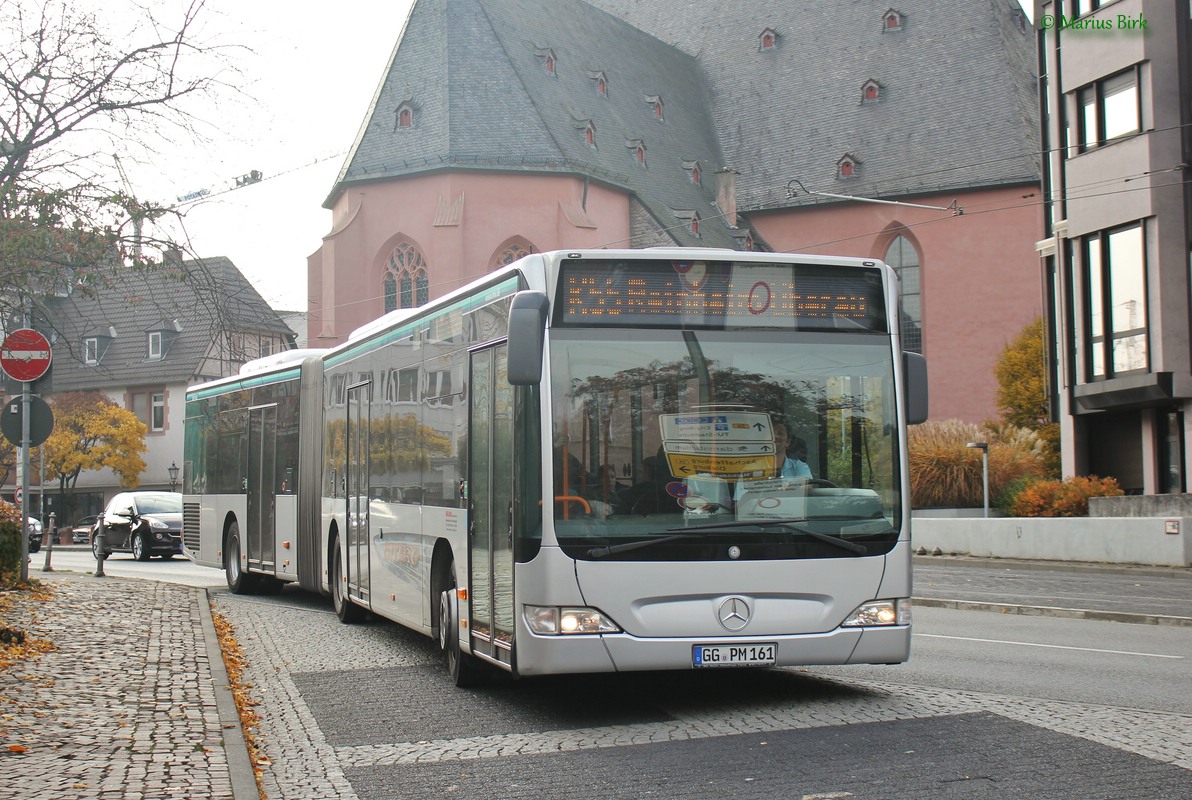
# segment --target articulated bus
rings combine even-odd
[[[223,569],[234,593],[271,592],[290,582],[329,596],[339,619],[350,624],[370,612],[436,638],[454,683],[464,685],[495,669],[517,676],[616,671],[901,662],[910,656],[911,551],[905,426],[927,418],[926,365],[921,356],[901,351],[897,276],[879,260],[676,248],[535,253],[420,308],[390,312],[327,351],[292,351],[248,364],[236,375],[187,390],[183,536],[185,552],[197,563]]]

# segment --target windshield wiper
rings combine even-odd
[[[685,533],[648,539],[631,541],[619,544],[593,548],[589,549],[587,555],[591,558],[601,558],[613,554],[635,550],[652,545],[690,538],[697,538],[696,534]]]
[[[853,553],[858,556],[867,554],[867,548],[863,545],[835,536],[810,529],[798,524],[803,520],[796,519],[778,520],[743,520],[730,522],[671,528],[665,529],[669,531],[689,531],[712,532],[745,528],[755,528],[763,530],[775,527],[805,535],[822,542],[835,546]]]

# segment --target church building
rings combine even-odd
[[[776,3],[752,0],[415,0],[357,136],[325,203],[333,218],[322,245],[308,260],[310,346],[336,345],[358,326],[396,308],[421,305],[529,252],[557,249],[684,246],[847,255],[883,259],[900,272],[907,348],[924,352],[930,366],[931,416],[978,422],[997,417],[994,365],[1001,349],[1042,312],[1040,262],[1035,247],[1041,216],[1038,106],[1033,29],[1015,0],[902,0]]]

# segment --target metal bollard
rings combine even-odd
[[[97,567],[94,577],[106,577],[104,570],[104,562],[107,557],[105,550],[106,544],[106,527],[103,520],[102,514],[98,524],[98,529],[95,539],[97,559]]]
[[[54,541],[56,537],[56,513],[50,512],[48,519],[48,525],[46,529],[49,533],[46,540],[44,563],[42,569],[43,572],[52,572],[51,559]]]

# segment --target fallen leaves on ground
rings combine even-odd
[[[270,760],[263,753],[260,742],[255,735],[255,730],[261,719],[254,709],[259,703],[249,692],[253,685],[244,681],[244,672],[248,663],[236,638],[234,628],[229,620],[212,607],[212,616],[233,695],[241,722],[241,726],[257,782],[259,794],[262,800],[267,797],[261,786],[261,776],[263,768],[271,765]]]

